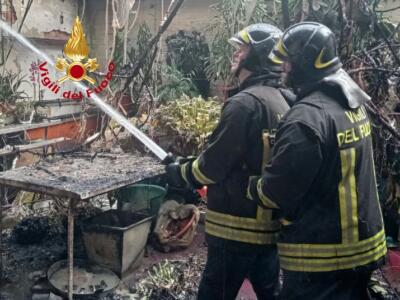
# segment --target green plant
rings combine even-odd
[[[179,71],[173,66],[169,66],[167,65],[162,67],[163,78],[165,83],[161,85],[158,89],[158,100],[162,103],[173,100],[177,99],[184,95],[187,95],[191,97],[198,96],[199,93],[196,87],[193,83],[190,78],[186,77]]]
[[[6,71],[0,78],[0,103],[4,105],[14,105],[18,99],[22,99],[27,97],[27,94],[23,91],[20,90],[21,86],[24,82],[28,82],[24,78],[24,76],[20,76],[19,74],[10,72],[11,71]]]
[[[209,55],[208,45],[205,40],[205,37],[198,32],[194,31],[189,32],[184,30],[180,30],[175,34],[168,36],[166,40],[167,48],[167,54],[166,61],[168,65],[176,67],[185,77],[190,77],[203,97],[207,97],[209,90],[209,82],[206,77],[205,72],[206,60]]]
[[[215,15],[212,22],[208,27],[208,29],[212,34],[212,38],[210,46],[210,55],[207,61],[206,73],[208,78],[211,80],[221,79],[225,84],[231,80],[230,67],[233,50],[232,46],[228,43],[228,39],[236,33],[241,30],[249,24],[267,21],[263,19],[267,16],[266,0],[221,0],[210,6],[215,11]]]
[[[29,100],[23,100],[28,98],[27,94],[21,90],[21,84],[29,82],[23,78],[25,77],[10,71],[5,71],[1,77],[0,75],[0,125],[3,126],[11,124],[17,121],[17,118],[23,119],[26,114],[28,113],[27,109],[28,105],[30,109],[29,112],[30,112],[34,109]]]
[[[154,118],[153,125],[156,129],[164,129],[167,135],[175,138],[173,145],[174,149],[174,153],[178,153],[184,155],[194,155],[200,153],[206,145],[208,138],[216,126],[220,116],[221,104],[214,98],[210,98],[206,100],[201,97],[191,98],[185,95],[177,100],[168,102],[166,105],[161,105],[157,110]]]

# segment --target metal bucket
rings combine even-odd
[[[142,257],[150,229],[151,222],[153,217],[146,214],[133,213],[128,211],[109,210],[91,218],[84,223],[82,229],[84,244],[89,261],[108,268],[116,273],[117,275],[122,276],[129,270],[131,270],[138,266]]]
[[[119,209],[132,212],[145,211],[152,215],[156,215],[162,203],[167,192],[164,188],[156,185],[146,184],[135,184],[120,189],[116,191],[115,195],[118,200],[119,205]]]
[[[119,285],[120,279],[110,270],[100,266],[92,264],[85,260],[76,259],[74,262],[74,273],[73,296],[74,298],[84,298],[89,296],[98,295],[96,296],[104,295],[113,292],[118,285]],[[47,274],[49,282],[55,293],[64,297],[67,297],[68,293],[68,260],[62,260],[53,264],[48,270]]]

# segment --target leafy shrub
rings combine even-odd
[[[167,65],[163,67],[163,78],[165,83],[160,86],[158,90],[158,99],[161,103],[165,103],[171,100],[178,99],[184,95],[191,97],[195,97],[199,95],[199,93],[196,87],[190,78],[186,77],[175,67]]]
[[[201,152],[205,147],[209,136],[217,125],[220,115],[221,104],[214,98],[210,98],[206,100],[201,97],[191,98],[185,95],[177,100],[168,102],[166,105],[161,105],[157,110],[154,118],[153,125],[156,129],[163,129],[166,136],[171,137],[171,145],[173,148],[169,150],[176,154],[185,155],[195,155]]]
[[[208,45],[205,40],[205,37],[198,32],[194,31],[191,32],[180,30],[176,33],[167,37],[166,42],[168,51],[166,59],[168,66],[174,66],[186,77],[190,77],[202,96],[207,98],[209,90],[209,82],[206,77],[205,72],[206,60],[209,55]]]

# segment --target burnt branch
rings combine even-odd
[[[281,4],[283,20],[283,25],[285,29],[289,27],[290,25],[289,5],[289,1],[287,0],[282,0]]]
[[[160,25],[159,29],[157,33],[151,40],[148,45],[148,49],[152,49],[159,40],[161,36],[165,31],[168,27],[177,13],[182,4],[183,4],[184,0],[178,0],[174,7],[173,7],[171,11],[168,10],[163,19]],[[138,75],[141,68],[145,62],[148,55],[152,51],[145,51],[139,58],[135,63],[133,67],[130,71],[130,77],[126,81],[123,87],[120,92],[122,94],[126,91],[128,87],[135,77]]]

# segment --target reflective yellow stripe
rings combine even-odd
[[[280,262],[283,269],[291,271],[310,272],[323,272],[340,270],[349,269],[368,264],[374,262],[378,260],[387,253],[385,240],[381,245],[367,252],[360,254],[348,257],[337,257],[329,259],[291,258],[283,256],[280,256]]]
[[[309,257],[320,258],[324,257],[347,256],[354,255],[358,253],[366,252],[376,247],[385,241],[385,235],[383,229],[373,236],[367,239],[357,242],[353,244],[300,244],[278,243],[279,254],[283,256],[298,257]]]
[[[187,164],[189,163],[186,163],[180,166],[180,168],[181,174],[184,180],[188,183],[189,183],[189,182],[187,178]]]
[[[280,223],[284,226],[288,226],[292,224],[293,222],[290,221],[284,218],[280,218],[282,219],[279,219]]]
[[[357,196],[354,169],[355,171],[355,148],[350,148],[340,151],[341,163],[341,170],[342,178],[339,184],[339,198],[341,221],[342,244],[353,243],[359,241],[358,226],[358,215]]]
[[[268,216],[264,215],[265,218],[262,219],[263,215],[261,207],[259,212],[257,213],[261,216],[256,218],[252,218],[240,217],[221,213],[214,211],[208,209],[206,213],[206,220],[210,221],[214,223],[217,223],[223,226],[235,227],[241,229],[259,230],[266,231],[278,231],[280,228],[280,224],[277,222],[272,222]]]
[[[274,243],[276,242],[277,235],[274,233],[264,233],[247,231],[225,227],[210,223],[211,222],[206,222],[206,232],[209,234],[217,237],[235,241],[262,245]]]
[[[265,206],[269,208],[279,208],[276,204],[265,195],[262,190],[262,178],[260,178],[257,183],[257,189],[258,195],[260,199]]]
[[[254,200],[250,191],[250,185],[249,182],[246,190],[246,198],[250,200]],[[250,183],[250,180],[249,181]]]
[[[251,43],[250,42],[250,37],[249,39],[248,32],[245,30],[243,30],[239,32],[239,35],[243,41],[247,44]]]
[[[322,69],[327,67],[331,65],[336,59],[336,57],[329,61],[324,63],[323,64],[322,59],[325,48],[323,48],[315,61],[314,66],[317,69]]]
[[[261,206],[257,205],[257,214],[256,219],[258,223],[271,223],[272,221],[272,210],[263,208]],[[276,226],[280,227],[280,224],[278,220],[276,220],[276,225],[274,225],[274,229]]]
[[[386,242],[384,228],[373,236],[361,241],[359,240],[358,223],[358,205],[355,174],[356,152],[354,148],[340,150],[342,179],[339,184],[339,200],[342,236],[342,243],[338,244],[302,244],[278,243],[278,248],[280,257],[281,267],[286,270],[305,272],[323,272],[349,269],[368,264],[378,260],[386,254]]]
[[[198,159],[197,159],[193,162],[192,167],[192,171],[195,178],[199,183],[206,185],[210,184],[214,184],[215,182],[210,179],[203,174],[200,170],[198,165],[199,163]]]
[[[276,48],[277,52],[281,54],[282,56],[287,57],[288,55],[288,54],[283,45],[283,44],[282,40],[278,40],[280,41],[276,44]]]
[[[264,169],[268,162],[270,157],[270,140],[269,135],[270,137],[268,130],[263,130],[262,134],[263,148],[263,154],[261,170],[261,174],[262,174]]]
[[[352,230],[351,239],[354,243],[359,241],[358,216],[358,205],[357,188],[355,176],[356,153],[356,152],[355,148],[351,148],[350,151],[351,155],[350,172],[350,190],[351,196],[350,194],[351,202],[351,218]]]
[[[279,65],[283,64],[283,60],[282,60],[272,52],[271,52],[268,57],[272,62]]]
[[[271,231],[276,231],[280,230],[282,225],[278,219],[273,220],[273,213],[272,209],[267,209],[257,205],[257,223],[258,221],[260,223],[265,222],[270,225],[268,225]]]

